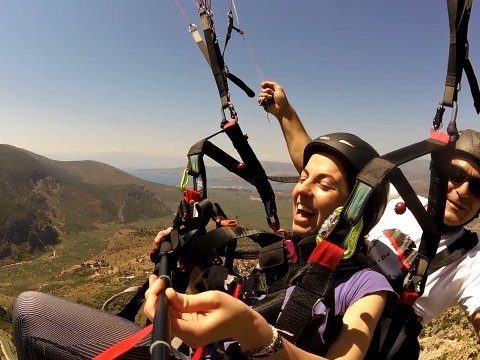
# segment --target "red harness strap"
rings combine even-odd
[[[418,292],[409,289],[405,289],[401,295],[399,301],[400,304],[413,305],[416,300],[417,300],[419,296]]]
[[[384,230],[383,232],[385,236],[389,239],[396,252],[401,263],[402,269],[403,271],[407,271],[410,270],[410,265],[408,262],[404,252],[394,236],[388,230]]]
[[[119,342],[108,348],[101,353],[94,357],[93,360],[110,360],[116,358],[125,353],[139,343],[143,339],[152,332],[153,324],[150,324],[136,333],[129,337]]]
[[[308,260],[309,263],[315,262],[331,271],[335,271],[335,270],[339,263],[344,252],[343,248],[336,245],[325,239],[320,242],[315,248]]]

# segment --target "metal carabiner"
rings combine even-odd
[[[447,132],[450,138],[450,142],[454,142],[459,139],[457,138],[459,137],[458,130],[456,124],[457,115],[458,111],[458,106],[456,101],[453,102],[453,103],[451,119],[447,128]]]
[[[443,115],[445,111],[444,105],[440,104],[437,107],[435,116],[433,120],[432,128],[437,131],[438,130],[442,127]]]

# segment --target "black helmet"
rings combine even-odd
[[[464,157],[469,160],[473,161],[476,166],[480,168],[480,133],[474,130],[470,129],[465,129],[467,130],[460,131],[460,135],[458,139],[455,144],[455,154]]]
[[[304,154],[304,167],[312,155],[316,153],[329,153],[340,159],[345,165],[348,177],[348,182],[350,190],[352,189],[357,175],[370,160],[379,156],[378,152],[369,144],[357,136],[349,133],[333,133],[329,134],[323,135],[315,139],[305,147]]]
[[[459,131],[459,137],[455,144],[455,148],[453,156],[458,156],[468,161],[478,169],[476,170],[480,170],[480,133],[474,130],[470,129]],[[457,226],[463,226],[469,223],[475,219],[479,216],[480,211],[470,219],[464,223]]]
[[[316,153],[326,153],[331,154],[342,161],[345,165],[345,169],[347,172],[349,188],[351,192],[355,184],[356,178],[360,171],[373,159],[380,156],[376,150],[369,144],[357,136],[349,133],[333,133],[324,135],[315,139],[306,146],[304,152],[304,167],[312,155]],[[370,203],[365,207],[366,213],[363,217],[364,225],[362,233],[365,235],[377,222],[383,213],[387,202],[387,197],[389,184],[387,183],[375,192],[369,201]]]

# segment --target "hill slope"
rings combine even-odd
[[[169,186],[144,181],[106,164],[90,161],[77,161],[73,162],[57,161],[8,145],[0,145],[0,259],[7,257],[18,259],[25,253],[41,250],[46,246],[58,243],[62,233],[92,228],[99,223],[124,223],[146,218],[157,217],[171,213],[164,203],[174,198],[178,200],[178,190]]]

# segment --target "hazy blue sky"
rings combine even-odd
[[[195,1],[179,0],[186,13],[184,17],[172,0],[2,0],[0,15],[0,142],[15,145],[58,160],[95,159],[118,166],[161,167],[186,164],[186,151],[194,142],[219,130],[220,104],[211,72],[188,31],[188,19],[199,25]],[[230,70],[257,91],[262,78],[276,80],[283,85],[311,135],[335,131],[350,131],[367,139],[382,153],[425,138],[428,134],[436,106],[442,96],[447,62],[449,31],[445,1],[431,0],[373,1],[237,0],[235,4],[247,43],[235,32],[226,50],[226,62]],[[288,155],[276,119],[270,115],[270,123],[255,99],[248,98],[232,84],[230,88],[232,101],[238,113],[241,127],[261,160],[289,161]],[[466,79],[459,100],[458,128],[480,128],[480,117],[475,114]],[[474,4],[470,24],[470,58],[480,77],[480,8]],[[223,45],[228,1],[213,0],[217,34]],[[221,147],[228,143],[224,134],[215,143]],[[451,114],[447,109],[444,124],[448,123]],[[253,52],[259,71],[252,60],[249,49]]]

